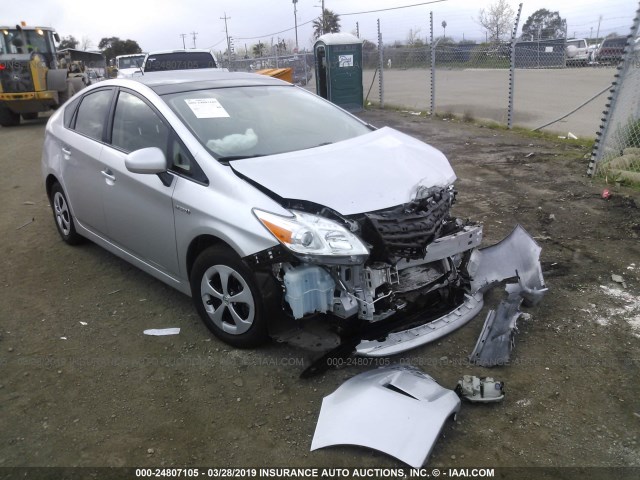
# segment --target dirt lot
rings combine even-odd
[[[69,248],[57,236],[39,172],[44,118],[12,129],[0,129],[0,157],[4,174],[0,186],[3,251],[0,288],[1,329],[0,334],[0,466],[237,466],[404,467],[391,457],[358,447],[334,447],[310,453],[309,449],[322,399],[347,379],[372,366],[349,366],[306,381],[298,377],[313,355],[282,343],[251,351],[232,350],[213,338],[198,318],[189,299],[92,244]],[[465,363],[476,342],[486,313],[439,342],[390,360],[418,365],[444,386],[452,388],[463,374],[490,375],[506,382],[507,395],[503,403],[487,406],[463,404],[457,423],[447,423],[429,462],[430,467],[573,466],[640,466],[640,242],[640,193],[612,186],[613,197],[606,202],[599,197],[604,184],[585,177],[587,151],[564,140],[552,141],[523,137],[514,133],[393,112],[369,111],[361,115],[376,126],[390,125],[430,142],[448,155],[459,177],[456,214],[484,222],[486,246],[504,237],[519,222],[539,241],[549,294],[525,321],[521,318],[511,365],[488,370]],[[181,327],[179,336],[153,337],[143,335],[144,328]],[[496,292],[486,303],[497,304],[502,292]],[[613,282],[611,274],[621,275],[626,286]]]
[[[616,69],[607,67],[597,68],[583,68],[553,69],[516,69],[515,74],[514,101],[514,125],[532,129],[552,121],[572,111],[612,83]],[[437,68],[436,73],[436,113],[451,112],[460,116],[466,115],[478,119],[490,119],[506,126],[509,88],[509,71],[505,69],[457,69]],[[425,69],[398,69],[384,70],[384,97],[386,105],[402,105],[415,110],[428,111],[430,107],[430,72]],[[570,132],[580,137],[593,139],[598,130],[607,95],[602,94],[591,102],[563,120],[549,126],[544,130],[565,135]],[[364,92],[368,91],[373,79],[373,71],[366,69],[363,73]],[[379,101],[377,79],[368,98],[375,102]],[[308,88],[315,92],[315,81]]]

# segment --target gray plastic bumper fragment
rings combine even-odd
[[[511,293],[506,300],[501,301],[497,309],[489,312],[482,330],[474,349],[469,358],[471,362],[481,366],[488,367],[507,364],[509,360],[511,350],[514,344],[514,334],[517,330],[516,322],[521,314],[519,307],[523,299],[518,293]]]
[[[527,305],[536,305],[548,290],[545,286],[539,259],[541,249],[530,235],[519,224],[509,236],[494,246],[475,251],[471,256],[469,270],[473,278],[472,289],[479,291],[484,291],[497,283],[509,278],[515,277],[518,283],[511,283],[506,286],[508,297],[500,303],[496,311],[489,311],[479,338],[469,358],[471,362],[481,366],[490,367],[508,363],[511,350],[514,344],[514,335],[517,330],[516,322],[521,314],[519,307],[523,302]]]
[[[484,292],[499,282],[512,278],[518,278],[518,290],[522,291],[522,295],[531,305],[539,302],[546,290],[539,260],[541,248],[522,226],[517,225],[511,233],[500,242],[490,247],[474,251],[471,256],[468,269],[470,275],[473,279],[471,283],[471,291],[475,292],[479,291]]]
[[[392,366],[372,370],[358,375],[344,382],[336,391],[324,398],[310,451],[333,445],[358,445],[374,449],[390,455],[415,468],[421,467],[427,460],[446,420],[460,410],[460,400],[454,391],[443,388],[430,377],[415,367],[405,366]]]
[[[384,341],[375,341],[363,340],[356,348],[356,353],[361,356],[376,357],[398,354],[433,341],[461,327],[472,319],[483,309],[483,297],[480,292],[473,295],[466,295],[464,302],[454,310],[429,323],[399,332],[390,333]]]
[[[548,290],[545,286],[539,259],[541,248],[522,226],[517,225],[511,233],[496,245],[482,249],[473,251],[469,261],[468,272],[471,277],[471,294],[465,296],[463,303],[452,311],[429,323],[399,332],[390,333],[383,341],[371,340],[363,340],[356,348],[357,355],[374,357],[398,354],[433,341],[461,327],[477,315],[483,308],[483,293],[499,283],[511,278],[517,279],[518,283],[511,284],[506,287],[509,296],[514,295],[519,299],[515,309],[524,301],[525,305],[536,305]],[[512,333],[518,314],[514,317],[512,301],[498,307],[498,312],[491,312],[483,328],[484,342],[482,335],[478,342],[483,344],[489,341],[498,341],[497,345],[488,349],[483,361],[495,364],[505,358],[509,358],[508,352],[497,356],[497,352],[504,352],[504,345],[511,345]],[[465,232],[464,239],[468,242],[480,242],[482,229],[474,228]],[[511,331],[506,327],[512,323]]]

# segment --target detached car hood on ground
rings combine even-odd
[[[413,199],[418,187],[446,186],[454,182],[456,177],[450,164],[442,152],[411,137],[388,127],[384,127],[371,133],[338,143],[290,153],[231,161],[230,165],[238,173],[283,198],[307,200],[333,209],[344,215],[374,211],[406,203]]]

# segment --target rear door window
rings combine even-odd
[[[88,94],[83,97],[76,115],[75,126],[75,131],[82,134],[99,141],[103,141],[104,132],[108,114],[111,104],[113,93],[113,89],[102,89]]]

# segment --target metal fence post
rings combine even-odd
[[[509,85],[508,108],[508,129],[512,129],[513,123],[513,110],[514,98],[515,76],[515,61],[516,57],[515,52],[515,48],[517,35],[517,31],[523,3],[520,3],[511,37],[510,52],[510,62]]]
[[[384,49],[382,39],[380,19],[377,20],[378,36],[378,50],[379,56],[378,60],[379,80],[379,88],[380,108],[384,109],[384,93],[383,70],[383,66],[384,62],[383,55],[383,51]]]
[[[435,115],[435,64],[436,59],[435,52],[435,47],[433,37],[433,13],[431,10],[430,15],[430,73],[431,77],[430,92],[430,113],[432,116]]]

